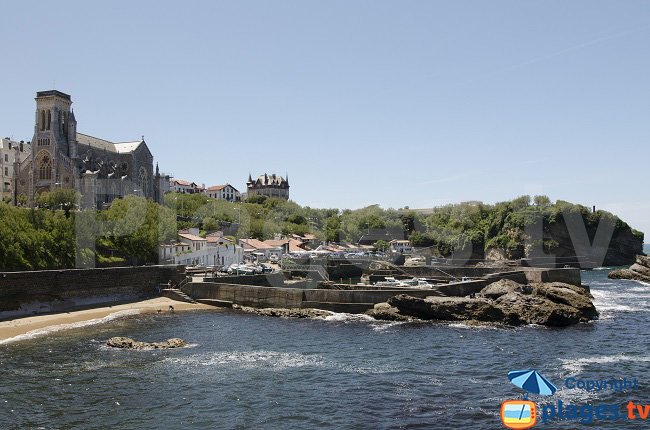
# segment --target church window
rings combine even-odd
[[[40,115],[40,130],[43,131],[45,130],[45,111],[43,110],[41,110]]]
[[[47,120],[46,129],[49,130],[50,130],[51,122],[51,110],[48,110],[47,115]]]
[[[48,154],[41,157],[39,165],[39,180],[50,180],[52,177],[52,162]]]
[[[148,194],[148,176],[146,171],[144,167],[139,168],[138,184],[139,192],[140,190],[142,196],[147,196]]]

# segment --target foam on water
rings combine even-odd
[[[180,365],[185,368],[197,369],[207,366],[215,366],[228,367],[240,369],[260,368],[266,370],[282,370],[290,368],[307,367],[323,367],[323,358],[318,355],[308,355],[302,354],[260,350],[262,351],[229,351],[206,354],[200,354],[187,357],[168,357],[163,361],[171,364]]]
[[[333,314],[321,318],[326,321],[333,322],[342,322],[346,323],[355,322],[365,322],[365,323],[378,321],[369,315],[363,314],[339,313],[331,313]]]
[[[33,330],[23,334],[3,340],[0,340],[0,344],[4,344],[27,340],[51,334],[55,332],[72,329],[107,323],[116,320],[116,319],[139,314],[141,310],[135,309],[129,309],[127,310],[119,311],[112,313],[106,317],[66,324],[62,324],[51,326],[45,328]]]
[[[650,362],[650,356],[630,356],[623,354],[616,354],[618,355],[600,356],[586,357],[575,359],[559,359],[562,363],[563,368],[572,374],[579,374],[588,366],[596,364],[608,364],[626,362],[632,362],[643,363]]]

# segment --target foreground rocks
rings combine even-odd
[[[332,315],[332,312],[317,309],[305,308],[293,308],[289,309],[283,308],[256,308],[243,306],[234,304],[233,309],[264,316],[282,317],[289,318],[311,318],[324,317]]]
[[[598,318],[598,313],[592,302],[588,288],[575,286],[558,282],[550,283],[523,285],[510,280],[500,280],[489,285],[474,297],[428,297],[424,299],[401,294],[391,298],[387,304],[378,305],[367,313],[378,319],[391,320],[403,320],[412,317],[425,320],[460,321],[472,323],[495,323],[515,326],[529,324],[535,324],[549,326],[566,326],[592,320]]]
[[[650,257],[637,255],[634,263],[629,269],[622,269],[611,271],[608,275],[609,278],[614,279],[625,279],[646,282],[650,282]]]
[[[107,340],[106,345],[114,348],[138,350],[159,349],[164,349],[179,348],[187,346],[187,344],[183,339],[177,338],[168,339],[167,341],[150,343],[136,341],[130,338],[124,337],[114,337]]]

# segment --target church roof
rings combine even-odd
[[[132,153],[144,142],[143,140],[130,142],[121,142],[115,143],[88,135],[77,132],[76,136],[78,144],[84,145],[88,145],[95,149],[104,150],[115,153],[123,154],[124,153]]]

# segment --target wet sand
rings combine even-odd
[[[20,318],[0,322],[0,342],[9,339],[36,331],[48,329],[57,326],[62,326],[85,322],[104,318],[116,313],[121,312],[125,313],[129,311],[142,313],[151,312],[169,312],[169,306],[172,305],[175,312],[179,311],[203,309],[216,310],[220,309],[208,305],[179,302],[163,297],[153,299],[132,303],[82,310],[53,314],[40,315]]]

